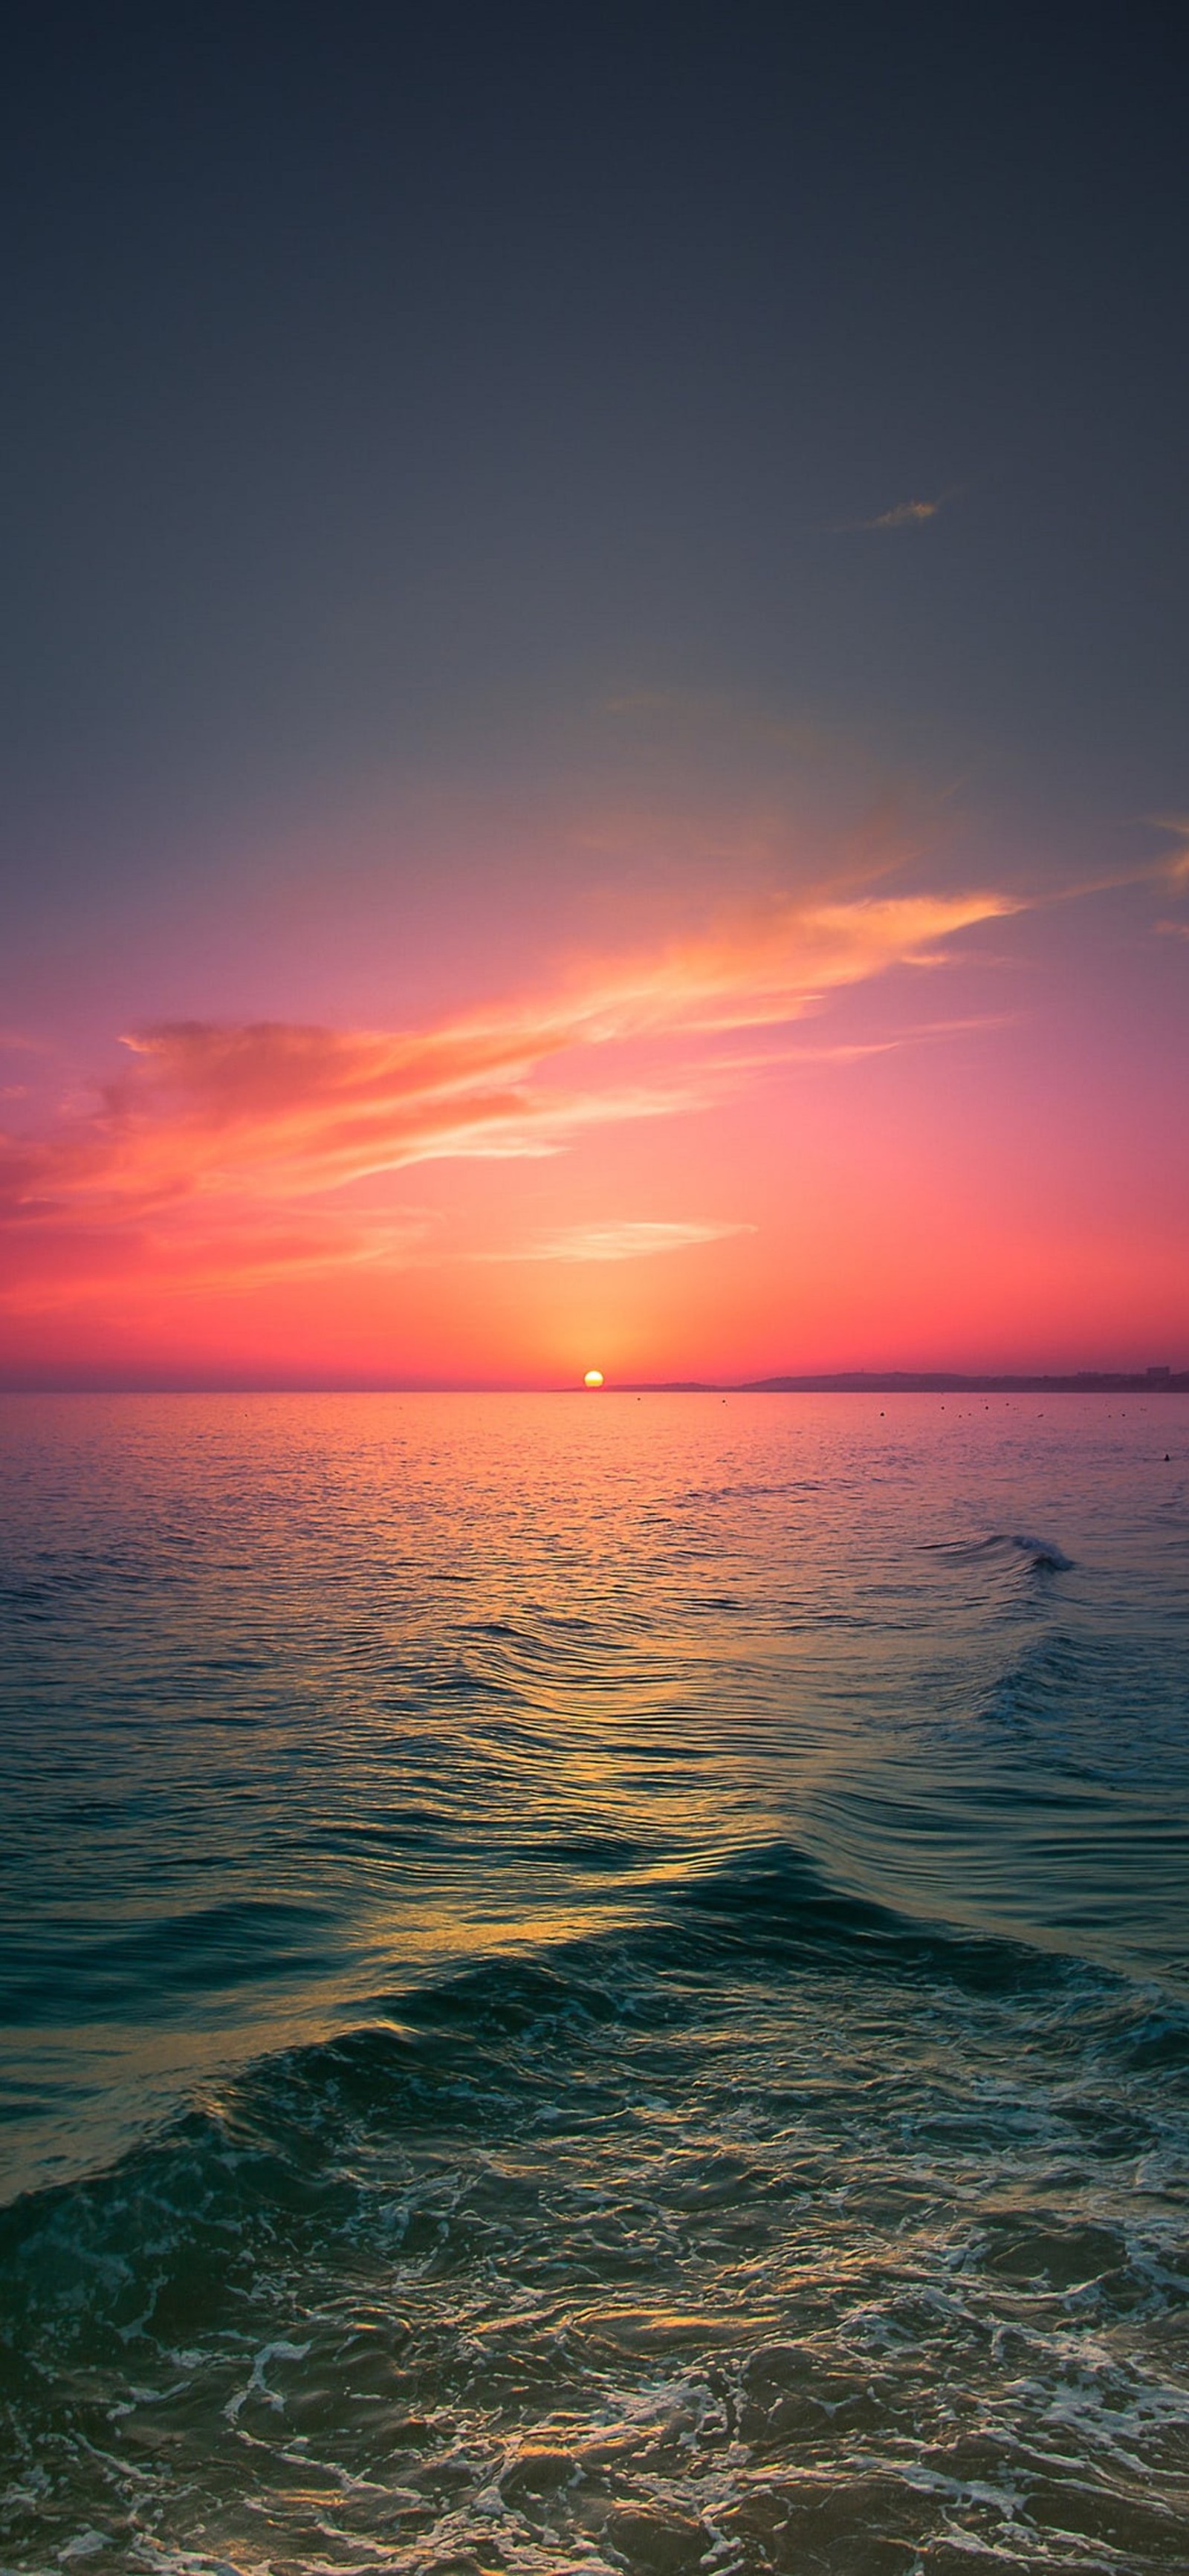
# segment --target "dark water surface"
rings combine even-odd
[[[0,1615],[4,1752],[0,2569],[264,2576],[399,2570],[926,2576],[1189,2567],[1189,1403],[1182,1399],[630,1398],[5,1399],[0,1405]]]

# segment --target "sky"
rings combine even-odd
[[[0,1047],[0,1386],[547,1385],[857,1369],[1189,1366],[1189,490],[1189,193],[1182,133],[1189,41],[1182,13],[1156,6],[968,12],[721,0],[405,5],[67,6],[10,10],[1,87],[4,303]]]

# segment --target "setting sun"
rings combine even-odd
[[[602,1387],[604,1383],[603,1373],[597,1369],[593,1368],[586,1371],[583,1382],[586,1388],[593,1391]]]

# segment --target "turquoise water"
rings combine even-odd
[[[1180,1399],[630,1398],[8,1398],[0,1406],[0,1601],[5,1758],[0,2568],[313,2576],[319,2571],[838,2571],[838,2576],[1181,2569],[1189,2562],[1189,1405]]]

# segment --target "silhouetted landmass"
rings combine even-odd
[[[849,1372],[817,1377],[782,1376],[749,1383],[745,1391],[784,1392],[828,1392],[1083,1393],[1087,1392],[1130,1393],[1174,1390],[1189,1393],[1189,1371],[1174,1373],[1169,1368],[1153,1368],[1140,1372],[1081,1372],[1045,1375],[967,1375],[943,1372]]]
[[[619,1392],[717,1392],[723,1394],[754,1392],[891,1394],[928,1392],[964,1394],[1163,1393],[1189,1393],[1189,1372],[1158,1366],[1139,1372],[1080,1372],[1040,1375],[966,1375],[948,1372],[855,1371],[818,1375],[782,1375],[740,1383],[684,1381],[643,1383],[620,1386]]]

